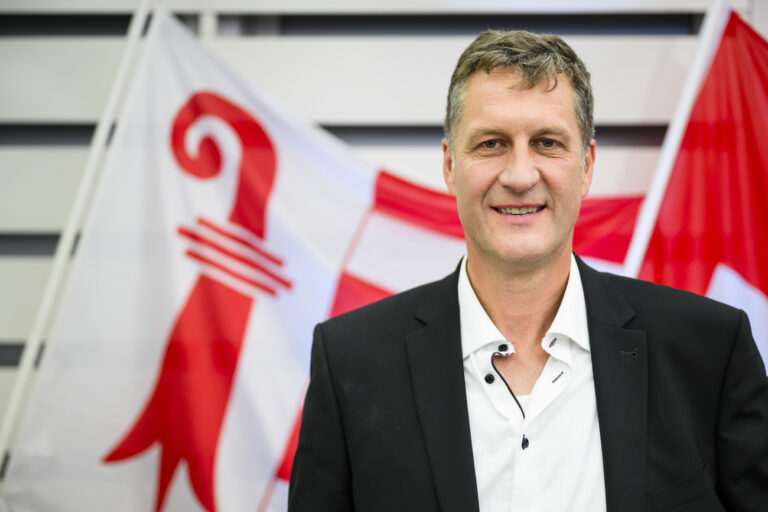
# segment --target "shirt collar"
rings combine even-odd
[[[575,257],[571,254],[570,272],[564,295],[555,317],[547,333],[563,335],[569,338],[586,351],[590,351],[590,345],[583,287]]]
[[[460,323],[462,350],[462,355],[465,359],[472,353],[490,343],[496,343],[505,341],[504,337],[488,316],[476,295],[469,281],[466,268],[466,255],[461,262],[458,284],[458,298],[460,314]],[[574,256],[571,254],[570,272],[563,298],[553,321],[546,334],[545,338],[552,334],[564,336],[573,341],[586,351],[590,351],[590,347],[586,315],[586,310],[582,284],[578,267]]]
[[[458,297],[460,316],[460,325],[462,349],[462,355],[465,360],[472,353],[491,342],[505,341],[504,337],[488,316],[476,295],[469,281],[466,266],[466,255],[461,262],[458,284]]]

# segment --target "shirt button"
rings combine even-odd
[[[485,378],[485,382],[489,384],[493,383],[495,379],[494,375],[489,373],[490,374],[486,374]]]
[[[522,449],[526,449],[529,445],[529,441],[528,439],[524,434],[523,436],[521,445]]]
[[[506,352],[508,349],[508,345],[506,344],[502,344],[498,346],[498,350],[502,352]]]

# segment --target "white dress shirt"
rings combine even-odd
[[[481,512],[600,512],[606,510],[603,466],[590,351],[590,344],[582,285],[575,258],[571,256],[570,274],[564,295],[553,322],[541,342],[549,358],[529,395],[514,397],[492,365],[494,354],[514,354],[514,340],[505,340],[482,307],[468,279],[465,258],[461,265],[458,286],[462,348],[471,437]]]

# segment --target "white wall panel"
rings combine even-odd
[[[0,82],[0,122],[8,123],[53,122],[93,122],[99,117],[116,73],[124,42],[122,38],[51,38],[0,38],[0,61],[3,67],[3,78]]]
[[[9,400],[13,385],[16,379],[17,371],[15,368],[0,368],[0,411],[5,411]]]
[[[0,146],[0,233],[47,232],[58,232],[66,223],[87,157],[87,149],[80,147],[31,146],[5,147]]]
[[[348,125],[441,125],[448,82],[457,57],[472,37],[287,37],[265,36],[261,37],[213,39],[208,43],[215,53],[254,83],[277,97],[305,118],[325,124]],[[4,66],[4,75],[15,79],[0,81],[0,123],[50,122],[67,123],[92,122],[97,119],[105,101],[122,48],[122,41],[114,37],[36,39],[14,38],[0,39],[0,60]],[[671,117],[695,48],[696,38],[692,36],[573,36],[567,38],[591,70],[596,100],[595,117],[597,124],[666,124]]]
[[[764,38],[768,38],[768,1],[764,0],[755,0],[752,9],[752,20],[753,26]]]
[[[444,37],[352,38],[325,37],[309,38],[254,37],[229,40],[223,38],[211,42],[210,46],[217,54],[254,83],[262,86],[306,117],[326,124],[389,124],[434,125],[442,122],[449,79],[458,57],[473,37]],[[666,124],[671,117],[695,48],[696,38],[691,36],[573,36],[566,39],[582,57],[592,74],[595,98],[595,119],[597,124]]]
[[[49,272],[52,259],[51,257],[7,257],[0,257],[0,343],[7,342],[16,342],[25,340],[31,330]]]

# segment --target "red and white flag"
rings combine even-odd
[[[321,130],[296,120],[212,57],[172,16],[159,12],[154,21],[103,170],[63,295],[33,394],[15,446],[3,488],[2,502],[10,511],[225,511],[284,510],[292,446],[306,382],[313,325],[329,316],[451,272],[464,249],[451,198],[408,183],[357,160],[348,148]],[[438,212],[427,203],[436,197],[442,201]],[[450,230],[441,232],[439,222],[449,222]]]
[[[305,390],[312,327],[330,313],[343,260],[373,199],[376,169],[357,161],[348,150],[322,130],[295,121],[210,55],[172,16],[157,13],[120,119],[49,339],[39,376],[15,445],[3,488],[3,500],[11,511],[254,511],[272,484]],[[437,265],[426,279],[444,272]]]
[[[768,363],[768,202],[764,199],[768,191],[768,147],[762,139],[768,132],[768,43],[733,12],[726,9],[721,16],[712,20],[714,37],[705,52],[700,80],[691,87],[690,110],[672,123],[680,123],[679,145],[673,148],[667,170],[663,168],[664,150],[658,173],[668,170],[668,176],[655,177],[647,199],[651,202],[658,187],[658,213],[644,205],[635,236],[643,237],[641,226],[647,223],[647,253],[641,242],[636,249],[638,274],[640,278],[702,294],[745,310],[750,318],[753,334],[764,360]]]
[[[106,510],[112,512],[283,511],[308,369],[313,324],[331,316],[446,274],[454,269],[465,247],[453,197],[426,189],[359,162],[347,148],[321,130],[295,119],[215,59],[171,16],[157,12],[112,143],[51,332],[48,345],[6,475],[0,504],[14,512]],[[577,228],[577,250],[605,261],[621,262],[638,198],[587,201]],[[611,214],[618,206],[626,215]]]

